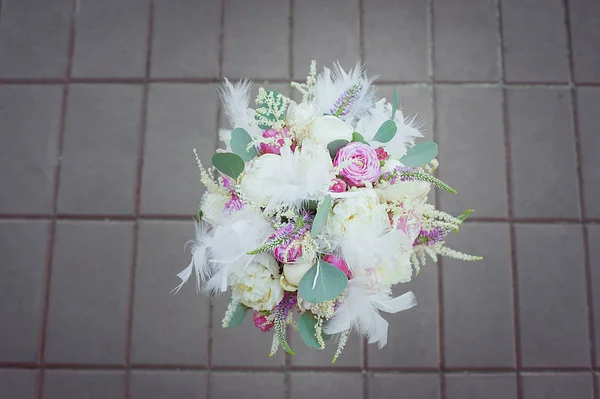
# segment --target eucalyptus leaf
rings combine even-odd
[[[395,135],[397,131],[397,127],[395,122],[391,120],[386,120],[380,127],[372,140],[382,143],[386,143],[390,141]]]
[[[235,154],[231,153],[215,153],[212,158],[212,163],[215,168],[224,174],[231,177],[235,179],[243,172],[244,168],[244,162],[241,157]]]
[[[298,328],[301,336],[305,344],[309,347],[313,347],[320,350],[320,346],[316,337],[316,329],[315,329],[317,322],[313,315],[309,311],[305,311],[301,316],[298,321]]]
[[[245,317],[245,310],[241,304],[238,304],[231,319],[228,324],[228,328],[234,328],[240,325],[243,321]]]
[[[395,114],[397,110],[399,101],[397,91],[395,87],[394,90],[392,106],[392,111],[391,120],[394,120]]]
[[[305,300],[311,303],[320,303],[326,301],[332,300],[339,296],[344,290],[348,283],[348,279],[345,273],[333,265],[319,259],[315,265],[306,272],[300,281],[298,288],[299,295]]]
[[[474,210],[472,209],[468,209],[470,210],[467,210],[456,218],[462,222],[467,219],[470,214],[474,212]]]
[[[339,139],[331,142],[327,145],[330,155],[333,159],[336,156],[339,149],[345,146],[350,143],[348,141],[343,139]]]
[[[248,149],[248,145],[252,142],[252,138],[246,130],[242,128],[237,128],[232,131],[231,135],[230,146],[233,152],[240,157],[244,161],[249,161],[258,156],[258,152],[254,146],[252,146]]]
[[[407,150],[406,154],[400,158],[400,161],[403,165],[411,167],[418,167],[426,165],[437,156],[438,152],[438,147],[436,143],[429,141],[422,141]]]
[[[332,198],[330,195],[326,195],[317,211],[311,229],[311,235],[314,239],[320,232],[325,224],[326,223],[329,212],[331,206]]]
[[[353,132],[352,138],[352,142],[360,142],[364,144],[368,144],[365,140],[363,136],[359,133],[357,132]]]

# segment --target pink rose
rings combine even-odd
[[[285,138],[291,137],[288,128],[283,128],[282,132],[274,129],[271,129],[264,131],[262,136],[265,138],[277,139],[275,143],[269,144],[265,143],[261,143],[260,146],[261,152],[264,154],[268,153],[280,155],[280,149],[284,146]],[[292,146],[292,150],[293,148],[296,146]]]
[[[297,260],[302,254],[302,245],[297,241],[292,240],[282,244],[274,248],[274,256],[276,260],[282,263],[291,263]]]
[[[244,208],[244,202],[238,197],[234,194],[231,198],[225,205],[225,210],[230,213],[234,213],[240,211]]]
[[[328,254],[323,257],[324,261],[331,264],[335,266],[347,275],[348,279],[352,279],[352,274],[348,267],[348,266],[344,260],[340,257],[330,254]]]
[[[375,182],[381,175],[380,161],[375,150],[368,145],[358,142],[352,142],[339,149],[334,161],[335,167],[343,163],[347,164],[347,161],[352,161],[349,165],[343,168],[340,173],[351,186],[360,187],[364,187],[364,182]]]
[[[261,331],[266,332],[270,330],[274,325],[274,323],[268,320],[266,316],[257,311],[254,312],[254,318],[253,316],[255,326],[261,330]]]
[[[382,146],[374,151],[376,152],[378,158],[380,161],[384,161],[388,159],[389,157],[389,155]]]
[[[341,179],[337,178],[336,178],[332,180],[332,183],[330,187],[329,186],[329,191],[338,193],[347,191],[347,185],[345,181]]]

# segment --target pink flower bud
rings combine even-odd
[[[388,159],[389,158],[389,154],[385,151],[383,147],[380,147],[375,150],[377,157],[380,161],[384,161]]]
[[[292,240],[282,244],[274,248],[274,256],[276,260],[282,263],[292,263],[296,261],[302,254],[302,245],[297,241]]]
[[[347,191],[347,186],[346,182],[341,179],[337,178],[334,178],[330,187],[329,186],[329,191],[338,193]]]
[[[328,254],[323,257],[324,261],[331,264],[335,266],[347,275],[348,279],[352,279],[352,273],[349,268],[345,261],[340,257],[330,254]]]
[[[269,153],[274,154],[280,155],[280,149],[284,146],[285,142],[285,138],[291,137],[288,128],[283,128],[281,132],[274,129],[270,129],[263,132],[262,136],[265,138],[270,138],[277,139],[276,142],[271,144],[263,143],[260,144],[260,149],[263,154]],[[292,148],[296,146],[292,146]]]
[[[257,311],[255,311],[253,317],[255,326],[261,330],[263,332],[268,332],[274,325],[274,323],[268,320],[266,316]]]

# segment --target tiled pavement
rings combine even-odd
[[[600,97],[600,0],[257,0],[0,0],[0,399],[61,398],[411,398],[560,399],[599,398],[597,376],[600,341]],[[182,246],[192,234],[192,220],[201,192],[191,148],[207,160],[217,145],[216,130],[220,114],[215,87],[222,77],[248,76],[277,85],[305,76],[311,58],[329,66],[336,58],[349,67],[360,55],[371,73],[380,75],[380,92],[389,95],[396,86],[406,110],[421,115],[427,134],[441,144],[441,177],[459,190],[459,196],[438,195],[441,208],[456,213],[472,207],[478,211],[452,243],[486,258],[476,265],[448,260],[428,267],[408,285],[418,295],[419,307],[390,318],[390,342],[383,352],[354,340],[335,367],[329,364],[330,354],[307,349],[295,338],[296,357],[267,357],[270,339],[248,324],[231,331],[219,328],[226,297],[211,302],[196,295],[191,284],[174,297],[168,295],[187,259]]]

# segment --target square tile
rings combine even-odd
[[[76,77],[108,77],[112,78],[141,77],[145,74],[148,28],[149,0],[109,0],[100,2],[80,2],[76,20],[76,34],[72,75]]]
[[[569,9],[572,49],[572,53],[574,80],[579,83],[588,82],[600,82],[600,53],[594,50],[600,40],[600,29],[598,29],[598,21],[600,18],[600,5],[597,1],[591,0],[570,0],[567,2]]]
[[[66,370],[45,370],[42,398],[47,399],[80,398],[93,399],[122,398],[125,390],[125,372],[121,371],[100,371]]]
[[[363,27],[365,62],[367,71],[380,76],[380,79],[390,81],[425,81],[429,79],[429,61],[427,11],[427,3],[420,0],[397,1],[389,0],[365,0],[363,4]]]
[[[572,225],[524,225],[516,226],[517,257],[522,364],[526,367],[589,367],[590,363],[583,247],[581,227]]]
[[[274,0],[230,0],[225,3],[225,12],[223,54],[223,75],[231,79],[246,77],[257,79],[289,78],[289,28],[290,2]]]
[[[132,255],[133,224],[128,222],[76,222],[60,221],[57,225],[52,270],[52,274],[45,354],[46,361],[52,363],[78,363],[123,364],[125,359],[125,346],[128,305],[129,279]]]
[[[536,218],[579,218],[579,206],[575,154],[575,148],[569,91],[565,89],[508,89],[507,94],[508,125],[510,140],[512,171],[514,216]]]
[[[499,77],[498,64],[498,49],[496,8],[494,0],[482,0],[478,1],[466,0],[433,0],[434,62],[434,76],[437,81],[497,81]]]
[[[37,387],[38,371],[32,370],[8,369],[0,369],[0,397],[14,399],[37,399]]]
[[[134,208],[140,127],[140,112],[142,100],[142,87],[137,85],[72,85],[69,90],[69,95],[63,148],[58,208],[59,213],[74,214],[134,214]]]
[[[592,377],[588,374],[546,374],[542,375],[530,374],[525,374],[522,376],[523,384],[523,399],[561,399],[565,398],[574,399],[587,399],[592,398]]]
[[[205,372],[189,371],[138,371],[132,371],[130,379],[130,394],[128,399],[153,399],[174,398],[199,399],[206,398],[207,384],[207,376]]]
[[[578,88],[576,94],[576,105],[580,144],[579,142],[581,168],[583,180],[583,192],[585,208],[585,212],[584,217],[593,218],[600,218],[600,203],[598,199],[600,196],[600,174],[597,172],[600,167],[600,159],[598,155],[600,152],[600,137],[597,133],[597,128],[600,123],[600,116],[598,113],[598,105],[600,102],[600,88]]]
[[[47,1],[31,0],[20,0],[18,1],[7,1],[2,4],[2,24],[0,24],[0,76],[16,78],[53,78],[65,76],[67,71],[69,34],[72,9],[72,0]]]
[[[363,399],[363,381],[362,374],[358,373],[340,373],[318,372],[320,373],[305,372],[301,373],[293,371],[290,375],[290,399],[303,399],[314,398],[317,392],[319,397],[328,398]]]
[[[505,153],[502,102],[502,94],[499,88],[471,88],[437,87],[436,92],[436,114],[438,141],[440,148],[438,177],[456,190],[459,194],[451,194],[438,189],[442,210],[458,216],[468,209],[475,209],[477,217],[507,217]]]
[[[346,70],[353,67],[359,58],[359,5],[357,0],[350,1],[346,0],[329,0],[325,2],[318,0],[293,1],[293,27],[292,38],[293,60],[293,79],[305,79],[309,72],[311,60],[316,60],[318,71],[325,67],[332,68],[334,62],[339,61],[342,66]]]
[[[511,254],[508,225],[496,223],[468,223],[461,226],[460,235],[450,234],[447,241],[450,247],[465,253],[483,256],[483,261],[467,262],[449,258],[443,258],[444,323],[445,327],[445,366],[470,368],[471,367],[511,367],[515,365],[514,352],[514,338],[511,263]]]
[[[290,345],[295,352],[295,356],[290,356],[290,362],[292,367],[303,367],[301,368],[312,367],[326,368],[335,367],[349,367],[361,369],[361,355],[363,348],[362,338],[354,332],[352,332],[341,354],[333,365],[331,362],[339,344],[336,339],[331,339],[325,342],[325,350],[318,350],[306,346],[299,332],[290,328],[288,331],[288,337],[290,337]]]
[[[15,86],[11,85],[0,87],[0,147],[0,186],[4,188],[0,194],[0,213],[41,214],[50,214],[52,210],[52,200],[55,168],[57,160],[57,140],[60,121],[60,111],[62,99],[62,86]]]
[[[176,275],[190,263],[190,252],[183,249],[186,243],[194,237],[194,224],[189,222],[144,221],[140,223],[138,237],[138,251],[136,264],[132,343],[132,362],[140,364],[168,364],[201,365],[207,364],[209,308],[209,302],[207,298],[196,293],[195,278],[191,278],[177,295],[169,295],[170,291],[180,283]]]
[[[2,278],[0,278],[0,337],[0,362],[33,362],[37,361],[39,354],[38,340],[45,288],[44,273],[45,275],[49,223],[44,221],[2,221],[0,225],[0,263],[2,267]]]
[[[563,6],[561,0],[546,1],[542,8],[537,0],[502,0],[501,5],[503,45],[505,80],[509,82],[567,82],[569,78],[569,70],[567,46],[567,36]],[[535,15],[535,23],[532,23],[531,15]]]
[[[413,275],[412,281],[404,284],[399,284],[394,287],[394,292],[397,296],[409,291],[414,291],[418,304],[415,308],[394,314],[389,314],[382,312],[383,317],[389,322],[387,346],[379,350],[376,344],[368,345],[368,367],[374,369],[379,367],[388,368],[437,368],[439,363],[438,346],[438,303],[437,286],[438,282],[437,265],[430,260],[421,270],[418,275]]]
[[[284,397],[285,386],[283,373],[262,373],[258,372],[246,373],[213,373],[211,376],[211,394],[213,398],[250,398],[254,399],[271,398],[277,398]]]
[[[438,375],[432,374],[376,374],[368,379],[368,389],[370,398],[387,398],[410,399],[439,399],[439,379]]]
[[[175,84],[157,84],[150,87],[144,157],[144,162],[141,193],[141,210],[143,214],[180,215],[188,215],[192,216],[196,214],[203,190],[200,181],[200,176],[192,149],[197,148],[199,157],[205,167],[211,167],[211,158],[217,146],[217,93],[215,85]]]
[[[221,6],[219,0],[155,0],[154,5],[151,76],[156,77],[170,77],[179,78],[202,77],[218,77],[220,23],[221,19]]]
[[[600,263],[596,261],[600,256],[600,226],[596,225],[588,225],[585,227],[587,230],[587,234],[588,256],[591,275],[591,280],[593,305],[593,317],[596,345],[596,357],[600,358],[600,274]]]
[[[461,375],[457,374],[446,375],[446,398],[451,399],[517,399],[517,391],[516,378],[514,374],[509,374],[505,375],[499,374],[465,374]]]

